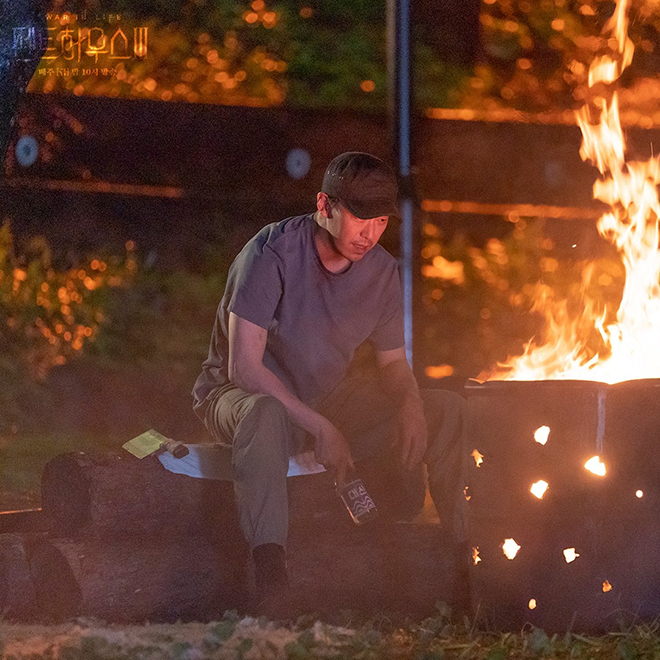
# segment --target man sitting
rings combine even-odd
[[[423,460],[427,464],[430,493],[457,546],[464,541],[460,514],[462,453],[460,449],[462,398],[453,393],[439,390],[420,391],[405,356],[401,286],[397,260],[378,244],[391,215],[397,215],[397,182],[393,171],[381,160],[367,153],[349,152],[337,156],[327,168],[316,202],[316,212],[291,218],[265,226],[244,247],[230,267],[225,292],[219,305],[208,356],[193,389],[195,411],[218,442],[232,446],[235,491],[242,529],[252,549],[259,595],[264,600],[275,598],[289,587],[285,559],[288,524],[288,507],[286,481],[289,456],[300,452],[307,438],[313,439],[316,460],[335,473],[339,487],[355,462],[387,451],[394,438],[399,442],[401,466],[409,472]],[[351,377],[346,375],[356,348],[366,341],[373,345],[380,377]]]

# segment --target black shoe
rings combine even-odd
[[[264,616],[272,620],[290,619],[292,608],[290,588],[286,566],[285,551],[283,547],[273,542],[255,547],[252,552],[255,569],[255,576],[257,595],[256,614]]]

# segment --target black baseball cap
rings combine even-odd
[[[392,215],[399,216],[397,205],[398,185],[395,173],[385,162],[373,155],[362,152],[345,152],[334,158],[327,168],[323,180],[321,191],[336,199],[357,218],[366,219]]]

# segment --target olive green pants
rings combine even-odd
[[[276,543],[286,548],[288,525],[288,505],[286,479],[290,456],[303,450],[310,438],[304,430],[292,423],[283,404],[271,396],[260,394],[250,394],[229,383],[212,391],[205,415],[205,424],[217,442],[231,446],[235,492],[242,529],[251,547],[267,543]],[[455,393],[430,389],[420,391],[429,433],[428,447],[423,461],[427,464],[429,489],[441,519],[458,542],[465,540],[464,520],[463,475],[465,453],[462,449],[463,399]],[[386,452],[396,438],[399,418],[398,412],[377,378],[349,377],[343,381],[315,408],[343,433],[350,446],[353,460],[360,461]]]

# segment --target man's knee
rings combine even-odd
[[[261,419],[264,419],[271,422],[285,422],[288,420],[286,408],[279,400],[272,396],[263,394],[254,395],[254,400],[248,415],[256,416]]]
[[[443,409],[462,415],[465,405],[465,401],[463,397],[456,392],[445,390],[423,390],[431,397],[431,401],[440,405]]]
[[[438,427],[442,426],[449,432],[451,427],[457,433],[461,431],[465,410],[465,400],[459,394],[450,391],[434,389],[421,389],[420,394],[424,403],[424,411],[429,426]]]
[[[257,444],[262,451],[270,453],[274,450],[279,453],[283,452],[288,458],[288,445],[290,430],[288,412],[282,403],[277,399],[268,395],[255,395],[249,410],[237,427],[236,434],[246,436],[252,445]]]

